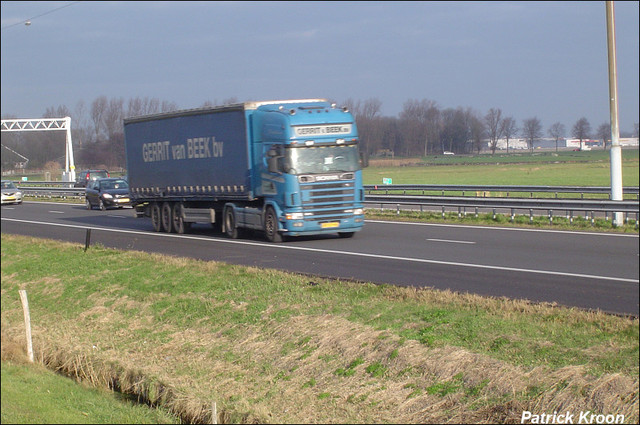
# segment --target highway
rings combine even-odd
[[[235,240],[229,239],[207,225],[194,225],[190,234],[180,235],[153,232],[150,219],[136,219],[132,209],[101,211],[87,211],[83,205],[39,202],[25,202],[21,205],[2,206],[2,233],[34,236],[85,244],[87,229],[91,229],[91,242],[114,248],[151,252],[296,272],[314,275],[405,286],[428,287],[487,296],[525,299],[534,302],[547,302],[587,309],[599,309],[610,313],[639,316],[639,236],[608,233],[555,231],[420,223],[406,223],[367,221],[363,230],[350,239],[343,239],[333,236],[299,238],[279,244],[268,243],[258,234]]]

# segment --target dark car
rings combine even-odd
[[[129,186],[126,180],[119,178],[101,178],[89,182],[85,192],[86,207],[90,210],[96,207],[104,211],[109,208],[121,208],[125,206],[131,206],[129,191]]]
[[[107,178],[111,176],[108,171],[104,169],[93,169],[91,170],[84,170],[77,173],[76,177],[76,181],[73,187],[87,187],[89,182],[95,180],[99,178]]]

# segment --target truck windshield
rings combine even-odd
[[[352,172],[360,169],[358,149],[354,144],[349,146],[338,146],[291,148],[286,150],[285,159],[285,169],[288,174],[308,174],[334,172]]]

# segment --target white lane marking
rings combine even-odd
[[[438,242],[450,243],[465,244],[476,244],[476,242],[470,241],[453,240],[437,239],[427,239],[427,241]]]
[[[62,214],[66,213],[62,211],[57,211],[52,210],[48,211],[49,213],[58,214]]]
[[[283,249],[325,253],[383,259],[412,262],[475,268],[518,272],[583,278],[607,280],[632,283],[640,283],[640,279],[634,279],[615,277],[563,272],[541,270],[525,269],[509,267],[464,263],[394,256],[343,251],[264,243],[227,239],[212,237],[204,237],[144,231],[139,231],[112,229],[99,227],[37,222],[36,221],[2,218],[2,220],[35,224],[84,229],[100,230],[110,232],[118,233],[137,234],[147,236],[177,238],[197,240],[203,242],[235,244],[264,247],[274,249]]]

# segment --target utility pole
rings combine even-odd
[[[622,178],[621,149],[619,138],[618,104],[617,97],[617,75],[616,52],[615,29],[614,1],[606,1],[607,38],[608,52],[609,88],[610,117],[611,131],[610,167],[611,183],[611,199],[615,201],[619,201],[623,200]],[[613,227],[622,225],[622,212],[615,212],[613,215]]]

